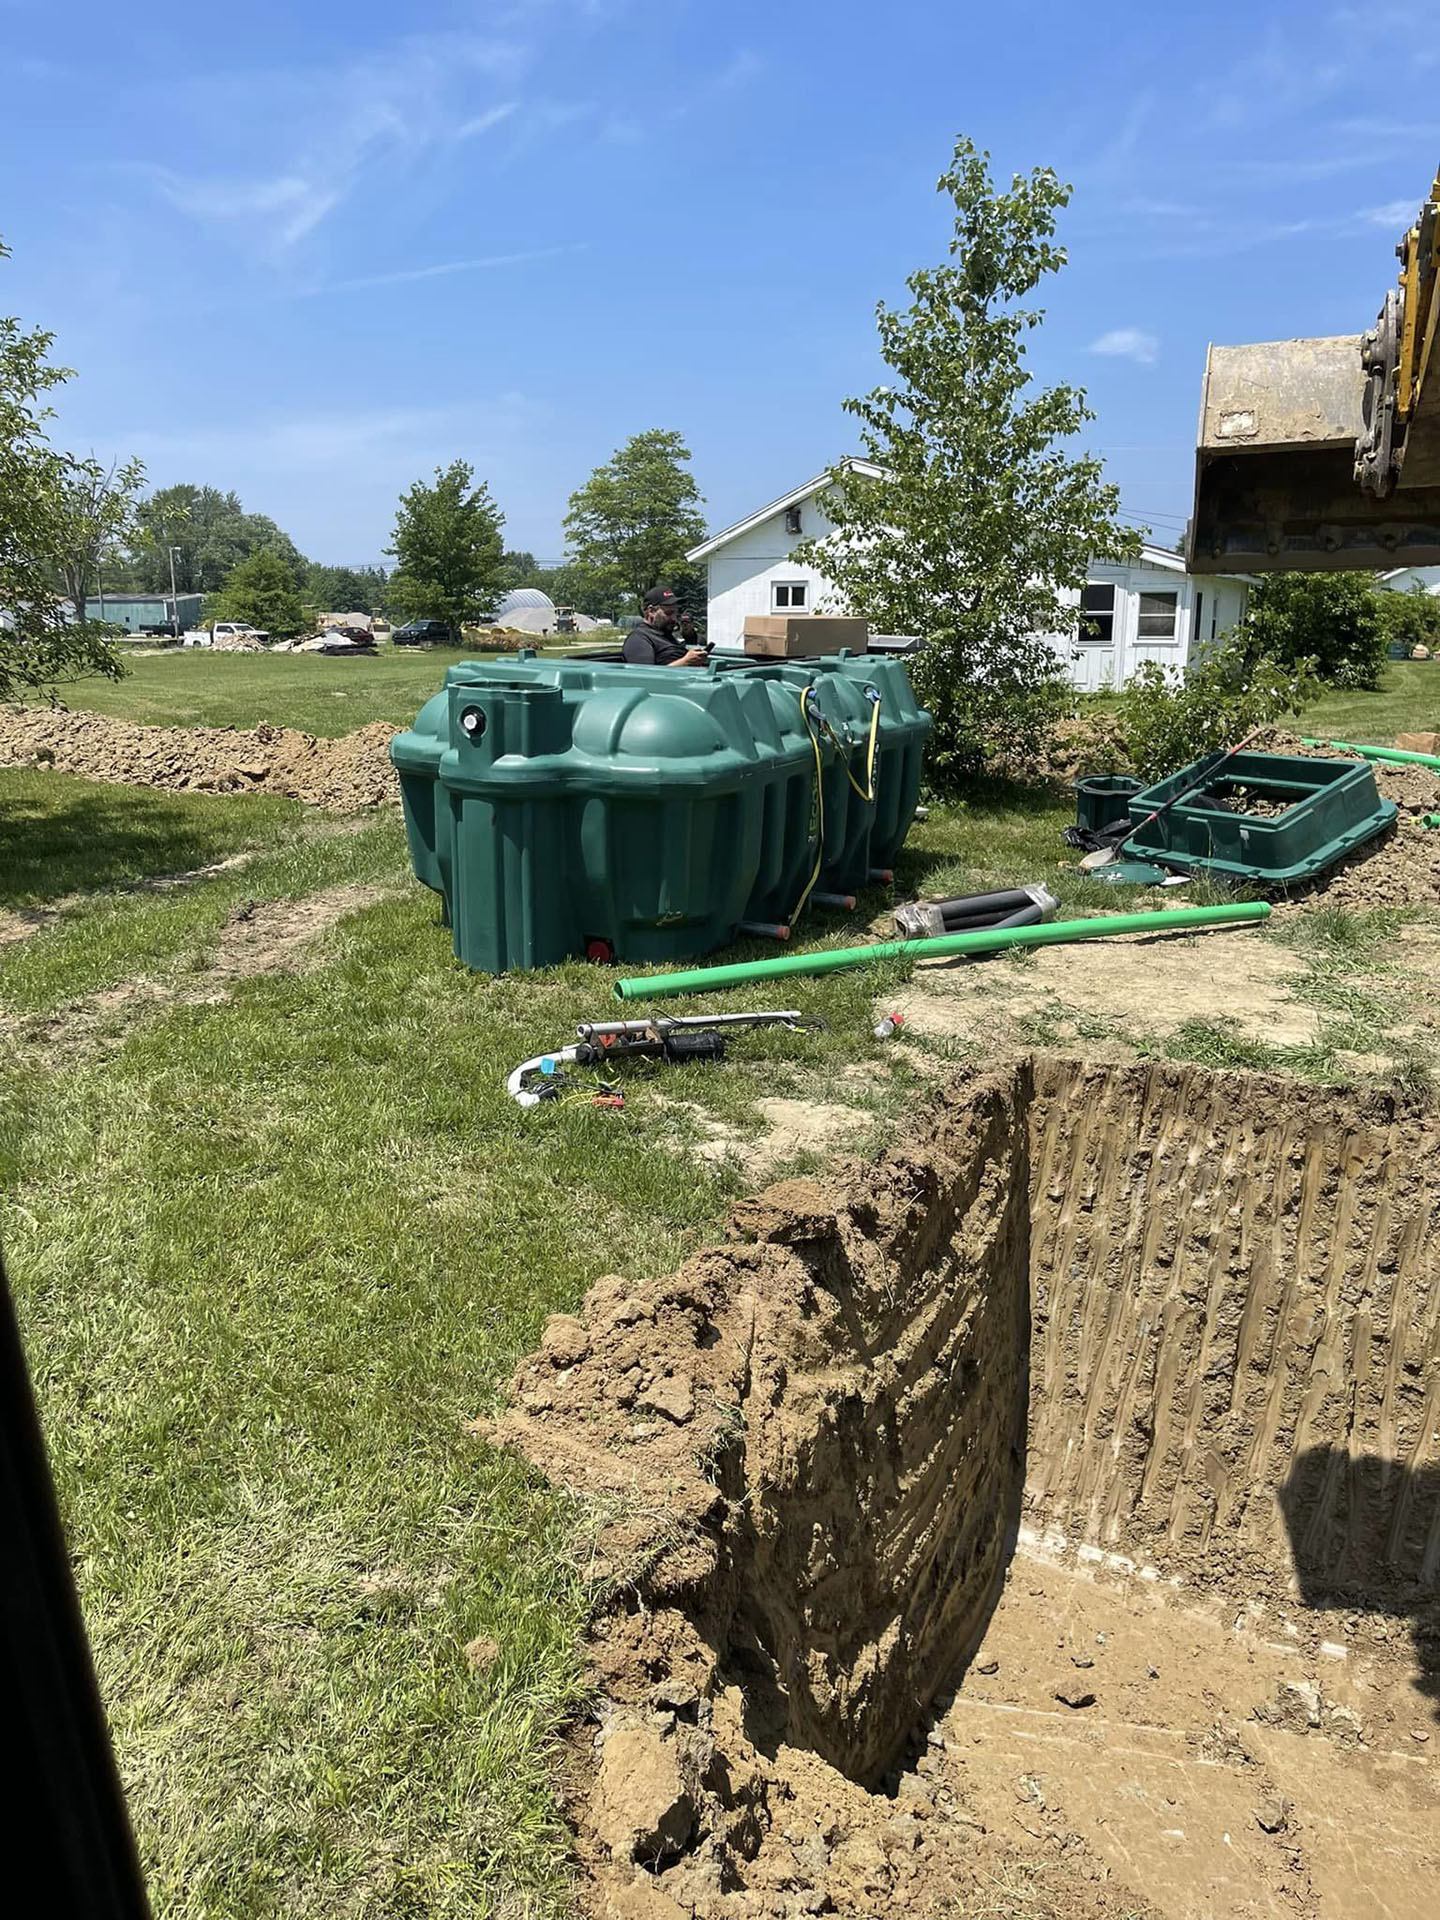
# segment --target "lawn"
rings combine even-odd
[[[577,1646],[588,1595],[565,1550],[573,1519],[466,1425],[493,1406],[550,1310],[575,1307],[599,1274],[663,1272],[715,1235],[745,1179],[738,1165],[699,1156],[712,1115],[744,1138],[760,1098],[824,1099],[839,1073],[872,1057],[871,982],[855,974],[786,991],[828,1029],[741,1039],[724,1067],[638,1071],[623,1114],[580,1103],[525,1114],[504,1096],[506,1069],[611,1007],[607,979],[582,964],[495,982],[457,968],[433,898],[411,882],[398,818],[278,823],[251,799],[177,799],[161,820],[147,791],[0,772],[0,873],[9,876],[52,801],[60,916],[0,948],[0,1034],[12,1058],[0,1092],[0,1220],[93,1643],[158,1916],[504,1916],[565,1910],[565,1846],[550,1779],[558,1724],[582,1684]],[[244,980],[213,1000],[194,997],[230,929],[253,924],[272,902],[318,899],[360,885],[374,896],[319,940],[310,966]],[[103,890],[73,899],[85,855],[64,852],[64,824],[87,799],[108,809],[110,849],[88,870]],[[922,1082],[902,1067],[854,1096],[880,1133],[915,1103]],[[983,821],[932,819],[926,864],[991,847]],[[168,873],[224,847],[240,863],[159,891],[137,885],[149,858]],[[1017,845],[1048,836],[1042,817],[1020,809],[1010,831]],[[35,894],[34,872],[0,898],[10,908]]]
[[[1397,732],[1440,731],[1440,659],[1426,662],[1408,661],[1388,664],[1381,692],[1374,694],[1327,690],[1320,701],[1302,714],[1299,729],[1308,735],[1356,740],[1365,744],[1392,744]]]
[[[127,659],[126,677],[116,682],[93,678],[63,689],[65,704],[151,725],[253,726],[262,719],[324,736],[338,736],[375,720],[406,726],[427,697],[440,686],[447,665],[484,657],[469,653],[386,647],[373,657],[330,657],[313,654],[215,653],[199,649],[157,652]]]

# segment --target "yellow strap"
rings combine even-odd
[[[842,760],[847,779],[852,788],[867,805],[875,800],[874,779],[874,769],[880,712],[879,701],[872,704],[872,714],[867,751],[867,785],[863,790],[851,775],[847,759]]]
[[[815,786],[817,817],[816,854],[813,869],[803,891],[789,917],[791,923],[798,918],[817,883],[823,863],[824,851],[823,765],[819,740],[811,720],[805,693],[798,695],[803,719],[811,742],[815,761]]]

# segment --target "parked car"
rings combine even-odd
[[[447,623],[432,619],[422,619],[410,622],[394,631],[393,643],[398,646],[429,645],[454,645],[453,631]]]

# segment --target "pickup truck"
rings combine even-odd
[[[246,623],[216,621],[212,628],[188,630],[182,635],[182,645],[186,647],[210,647],[218,642],[231,641],[243,637],[247,643],[258,645],[268,644],[270,635],[266,632],[255,629]]]

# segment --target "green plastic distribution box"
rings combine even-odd
[[[1114,774],[1084,775],[1075,781],[1078,826],[1096,832],[1128,816],[1128,802],[1142,788],[1142,782],[1134,777]]]
[[[1379,796],[1369,763],[1243,751],[1225,758],[1213,756],[1214,780],[1205,780],[1206,764],[1201,760],[1132,796],[1128,811],[1136,826],[1124,845],[1126,853],[1161,856],[1166,867],[1210,872],[1280,888],[1308,882],[1393,824],[1397,807]],[[1196,791],[1170,805],[1165,804],[1200,782]],[[1164,809],[1156,820],[1146,820],[1155,809]]]
[[[743,922],[784,920],[799,901],[817,862],[847,891],[893,857],[913,817],[928,716],[917,707],[898,662],[877,660],[875,683],[831,660],[678,670],[522,655],[456,664],[409,731],[392,740],[414,872],[443,897],[457,956],[477,971],[540,967],[586,952],[637,962],[672,962],[704,955],[734,939]],[[877,770],[871,798],[863,799],[873,714]],[[815,791],[817,749],[826,806],[823,843]]]

